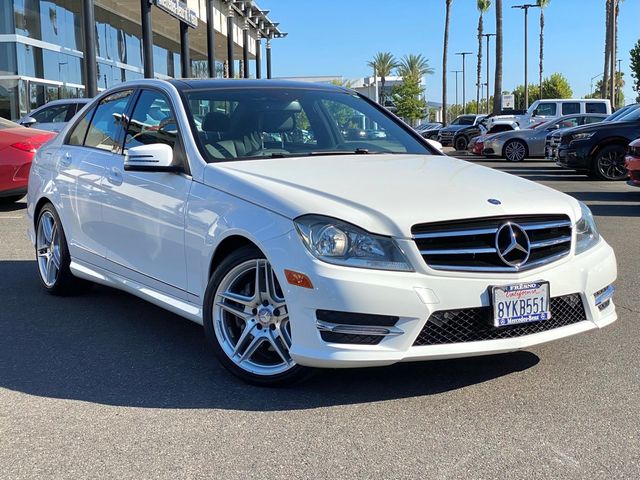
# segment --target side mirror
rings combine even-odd
[[[547,128],[547,131],[552,131],[560,129],[560,126],[557,124],[554,125]]]
[[[175,172],[183,170],[180,167],[173,165],[173,149],[168,145],[159,143],[151,144],[134,147],[128,149],[124,160],[124,171],[168,172]]]
[[[27,128],[33,127],[37,122],[37,121],[35,118],[31,117],[25,117],[19,124]]]
[[[532,116],[537,116],[538,114],[539,113],[537,108],[535,109],[534,110],[532,114]]]

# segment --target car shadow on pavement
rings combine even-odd
[[[286,389],[268,389],[249,386],[239,381],[220,366],[205,341],[201,327],[130,295],[111,289],[97,286],[83,295],[65,298],[48,295],[39,284],[35,263],[30,261],[0,261],[0,289],[3,293],[0,320],[0,387],[42,397],[77,400],[117,406],[186,409],[209,408],[258,411],[295,410],[437,394],[484,382],[531,368],[540,361],[535,354],[524,352],[446,361],[426,362],[371,369],[323,370],[305,382]]]
[[[4,204],[0,203],[0,212],[14,212],[19,211],[26,210],[27,206],[26,202],[20,201],[22,202],[16,202]]]

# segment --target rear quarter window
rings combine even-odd
[[[571,102],[567,103],[562,103],[562,115],[567,115],[576,114],[580,113],[580,103],[576,102]]]
[[[606,104],[602,102],[590,102],[586,103],[586,112],[584,113],[596,113],[605,114],[607,113],[606,108]]]

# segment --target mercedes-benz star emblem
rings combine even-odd
[[[495,244],[498,255],[505,264],[512,267],[518,268],[527,262],[530,255],[530,251],[531,247],[529,238],[525,231],[519,225],[511,223],[505,223],[497,231],[495,240]]]

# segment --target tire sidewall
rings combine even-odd
[[[312,369],[297,364],[288,371],[272,376],[263,376],[250,373],[235,364],[226,354],[220,344],[215,331],[213,313],[216,294],[219,285],[229,272],[238,265],[250,260],[266,259],[265,255],[256,247],[247,246],[236,250],[230,254],[216,267],[211,276],[206,289],[203,306],[203,325],[206,339],[220,362],[226,369],[247,383],[260,386],[277,387],[289,385],[303,379],[311,373]]]
[[[469,142],[467,138],[463,136],[461,136],[456,139],[454,143],[454,147],[456,151],[463,151],[467,149]]]

